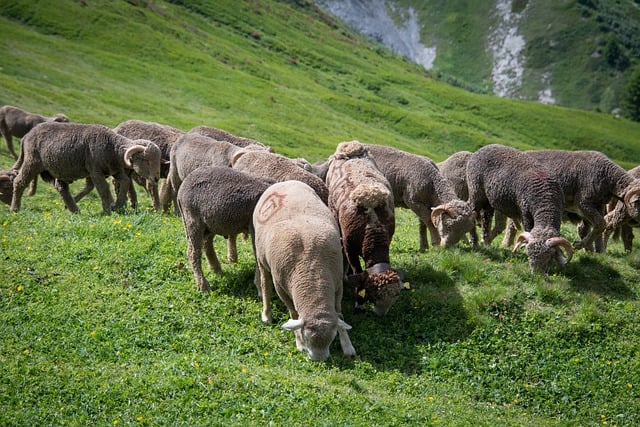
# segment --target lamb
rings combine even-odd
[[[6,105],[0,108],[0,132],[4,137],[7,143],[7,147],[14,159],[18,158],[13,146],[13,137],[22,138],[32,129],[38,125],[49,121],[60,122],[69,122],[69,118],[63,114],[59,113],[51,117],[47,117],[37,114],[28,112],[19,108],[10,105]]]
[[[355,284],[356,310],[362,312],[366,301],[372,301],[374,305],[374,312],[381,316],[387,313],[400,294],[403,284],[402,272],[390,267],[389,246],[395,231],[394,200],[390,184],[369,155],[366,145],[356,141],[338,143],[335,154],[330,158],[326,181],[329,191],[329,206],[340,227],[343,243],[343,248],[351,273],[349,282]],[[365,270],[362,269],[360,257],[364,258]]]
[[[161,163],[160,178],[167,178],[169,170],[170,158],[170,151],[172,146],[185,132],[170,126],[153,122],[148,122],[137,120],[128,120],[121,123],[114,128],[115,132],[130,139],[144,139],[152,141],[160,148],[162,161]],[[136,182],[145,188],[152,199],[154,210],[161,211],[161,205],[157,183],[147,181],[133,172],[130,177]],[[132,184],[129,189],[129,197],[134,208],[137,204],[137,197],[135,188]]]
[[[294,332],[298,350],[307,352],[312,360],[323,361],[329,357],[329,348],[337,333],[345,356],[353,357],[357,354],[346,331],[352,328],[342,319],[341,306],[343,289],[342,280],[342,259],[339,228],[329,209],[312,188],[305,183],[295,180],[289,180],[271,185],[261,196],[253,213],[253,221],[255,232],[255,248],[257,264],[260,273],[263,308],[261,316],[263,322],[272,323],[270,303],[271,292],[273,287],[288,309],[291,318],[282,327],[286,330]]]
[[[545,166],[560,185],[564,195],[565,211],[569,214],[578,215],[583,221],[578,230],[581,239],[573,244],[576,249],[592,250],[595,243],[595,252],[604,252],[604,245],[602,235],[606,227],[604,212],[606,204],[615,199],[625,202],[621,209],[621,217],[636,219],[640,219],[640,181],[636,179],[602,153],[597,151],[538,150],[526,151],[526,154]]]
[[[193,270],[194,279],[199,290],[204,293],[209,292],[210,287],[202,272],[201,261],[203,247],[211,270],[218,274],[223,273],[213,245],[214,235],[230,236],[245,232],[253,236],[252,213],[259,198],[272,182],[264,179],[254,177],[227,167],[213,166],[203,166],[190,173],[183,182],[178,192],[177,202],[184,225],[188,246],[188,257]],[[259,290],[259,281],[256,274],[255,283]]]
[[[484,244],[489,244],[492,238],[490,225],[494,210],[500,211],[509,218],[522,223],[525,231],[519,235],[514,251],[524,246],[528,255],[530,270],[535,273],[546,272],[554,261],[563,266],[571,260],[573,253],[571,245],[566,239],[560,236],[560,228],[564,206],[564,199],[560,185],[541,164],[520,150],[493,143],[478,150],[470,158],[467,165],[467,181],[469,188],[469,201],[481,219]],[[477,245],[476,230],[472,230],[472,242]],[[566,249],[567,255],[563,256],[562,249]]]
[[[40,174],[47,181],[52,181],[65,202],[66,208],[75,213],[80,211],[69,191],[69,184],[78,179],[86,178],[89,186],[95,186],[102,200],[103,213],[108,214],[123,207],[130,182],[127,171],[131,169],[149,181],[157,181],[160,173],[160,150],[156,144],[145,140],[132,140],[117,134],[105,126],[94,124],[82,124],[47,122],[37,126],[23,138],[20,156],[14,166],[18,172],[13,183],[13,194],[10,210],[16,213],[20,208],[22,195],[27,185]],[[113,176],[118,183],[119,189],[115,204],[106,180],[106,176]]]
[[[420,251],[427,249],[428,245],[426,229],[430,230],[432,244],[448,247],[460,241],[464,235],[475,227],[475,216],[470,205],[458,197],[449,183],[440,172],[434,162],[429,158],[409,153],[391,147],[369,144],[365,144],[366,148],[380,170],[389,182],[393,191],[395,206],[411,209],[419,218]]]
[[[609,238],[613,234],[614,239],[621,237],[623,244],[624,250],[628,252],[632,251],[633,231],[632,227],[638,227],[640,223],[638,216],[638,212],[640,212],[640,193],[636,191],[628,191],[624,200],[613,199],[607,206],[607,215],[604,217],[606,225],[604,235],[603,233],[605,248]],[[640,179],[640,165],[626,172],[635,179]]]
[[[232,158],[231,162],[234,169],[248,173],[257,176],[277,180],[275,181],[297,180],[305,183],[314,189],[321,199],[327,204],[329,192],[324,182],[318,177],[304,168],[300,167],[299,163],[282,155],[268,152],[264,150],[254,150],[250,151],[246,149],[238,151]]]

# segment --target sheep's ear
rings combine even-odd
[[[294,331],[302,328],[304,323],[305,322],[301,319],[289,319],[287,322],[282,325],[282,328],[288,331]]]
[[[339,319],[339,321],[338,326],[343,329],[346,330],[351,330],[352,328],[352,326],[351,326],[344,321],[345,320]]]

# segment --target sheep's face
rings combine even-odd
[[[530,268],[533,273],[546,273],[552,266],[556,265],[564,266],[570,261],[573,255],[573,250],[570,244],[565,238],[557,236],[544,239],[535,239],[531,233],[525,232],[518,237],[518,241],[514,249],[514,253],[520,247],[525,246]],[[566,250],[566,256],[562,251]]]
[[[148,143],[144,151],[134,154],[133,155],[131,161],[134,171],[140,176],[151,182],[156,182],[160,179],[161,152],[158,146],[153,143]]]
[[[463,201],[452,201],[447,203],[433,215],[432,220],[441,238],[441,245],[445,247],[449,247],[460,241],[466,234],[474,229],[476,221],[476,214],[468,203]]]
[[[358,291],[358,295],[367,301],[371,301],[374,305],[373,310],[377,315],[382,316],[386,314],[399,297],[401,292],[404,287],[401,275],[396,270],[390,269],[380,273],[367,274],[363,289]]]
[[[324,318],[318,319],[303,320],[301,319],[288,321],[283,328],[294,332],[296,337],[296,345],[298,350],[307,352],[312,360],[317,361],[325,361],[329,356],[330,352],[329,347],[337,335],[338,325],[338,321]]]
[[[13,192],[13,180],[15,177],[16,173],[15,169],[10,171],[0,171],[0,201],[6,204],[10,205],[12,200]]]

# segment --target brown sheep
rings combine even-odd
[[[7,147],[14,159],[18,158],[13,146],[13,137],[22,138],[32,129],[37,125],[48,121],[63,122],[69,122],[68,117],[63,114],[57,114],[51,117],[47,117],[37,114],[28,112],[19,108],[10,105],[6,105],[0,108],[0,132],[4,137],[7,143]]]

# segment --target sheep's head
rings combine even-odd
[[[0,171],[0,201],[6,204],[10,205],[12,200],[13,192],[13,180],[17,174],[17,170],[11,170],[7,171]]]
[[[339,327],[348,330],[352,327],[341,319],[336,320],[334,316],[326,315],[318,318],[308,319],[291,319],[282,325],[283,329],[295,332],[296,340],[296,345],[298,350],[307,352],[312,360],[317,361],[325,361],[329,356],[330,352],[329,347],[335,338]]]
[[[390,268],[389,264],[383,263],[379,263],[369,268],[355,277],[356,287],[356,307],[362,307],[366,301],[374,304],[373,312],[380,316],[385,315],[396,301],[404,287],[404,274],[402,270]]]
[[[513,252],[515,252],[524,246],[529,260],[529,265],[533,273],[546,273],[554,262],[561,266],[566,265],[571,259],[573,255],[573,248],[568,240],[562,237],[557,236],[539,239],[535,238],[533,233],[529,232],[523,232],[518,237]],[[566,256],[563,254],[563,248],[566,252]]]
[[[127,149],[124,155],[124,162],[127,167],[132,169],[140,176],[152,182],[157,182],[160,177],[160,166],[162,162],[161,155],[161,151],[157,145],[151,141],[139,139],[134,141],[136,144]]]
[[[56,114],[50,119],[50,120],[54,122],[70,122],[69,118],[65,115],[60,113]]]
[[[334,157],[335,159],[346,160],[353,158],[356,158],[368,156],[368,151],[365,145],[358,141],[352,141],[342,142],[338,144]]]
[[[441,238],[441,246],[450,247],[462,239],[464,235],[474,229],[476,220],[476,214],[469,203],[461,200],[454,200],[438,206],[432,209],[431,219]]]
[[[627,212],[630,217],[636,221],[640,221],[640,180],[634,180],[631,185],[627,187],[624,197],[624,204],[626,208]]]

